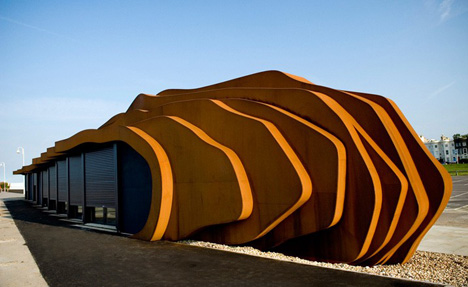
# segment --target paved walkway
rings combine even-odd
[[[14,236],[23,248],[12,252],[6,252],[9,261],[16,261],[25,254],[30,258],[20,260],[29,263],[17,264],[17,269],[3,269],[0,274],[0,286],[45,286],[29,252],[30,249],[45,279],[50,286],[235,286],[440,286],[440,285],[324,268],[280,261],[234,253],[167,242],[147,242],[109,234],[87,231],[74,227],[58,218],[47,214],[36,208],[31,208],[31,204],[21,199],[4,201],[17,225],[11,224],[11,220],[2,207],[2,218],[10,221],[8,228],[22,231]],[[21,234],[29,248],[22,245]],[[2,255],[7,248],[0,246]]]
[[[110,286],[133,285],[184,286],[193,285],[229,286],[250,285],[275,286],[331,285],[335,286],[393,286],[402,284],[406,286],[432,286],[428,284],[297,264],[166,242],[145,242],[118,236],[86,231],[78,228],[69,228],[70,224],[66,223],[35,208],[31,208],[31,204],[23,200],[22,194],[0,192],[0,287],[47,286],[46,280],[51,286],[86,286],[91,285]],[[422,241],[418,249],[426,251],[456,254],[468,256],[468,176],[453,177],[454,189],[448,205],[444,212]]]
[[[453,191],[449,202],[444,212],[425,236],[419,245],[418,250],[461,255],[468,256],[468,176],[452,176],[453,187]]]
[[[22,194],[0,192],[0,286],[6,287],[27,286],[32,286],[36,287],[44,286],[48,286],[41,274],[36,263],[23,238],[17,228],[4,202],[5,201],[23,199]]]

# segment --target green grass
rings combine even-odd
[[[462,170],[466,172],[459,172],[458,175],[468,175],[468,164],[449,164],[447,165],[443,165],[446,169],[447,171],[453,175],[456,174],[456,171],[459,171]]]

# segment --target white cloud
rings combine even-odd
[[[444,92],[451,87],[457,82],[455,81],[453,81],[441,87],[432,93],[427,97],[428,100],[432,99],[436,97],[440,94]]]
[[[442,22],[448,19],[451,15],[452,5],[454,4],[454,0],[444,0],[439,4],[439,8],[438,10],[440,14],[440,21]]]
[[[72,38],[65,35],[59,34],[55,32],[45,29],[35,26],[22,22],[6,17],[0,15],[0,20],[1,20],[15,24],[21,26],[25,27],[41,32],[56,36],[62,38],[67,39],[71,41],[79,43],[78,42],[78,41]]]

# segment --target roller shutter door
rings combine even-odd
[[[28,180],[28,198],[29,200],[33,200],[34,184],[34,174],[30,173],[31,174],[28,174],[29,179]]]
[[[40,171],[36,173],[37,179],[37,200],[38,204],[42,204],[42,200],[43,196],[42,197],[43,192],[42,185],[42,172]]]
[[[57,175],[58,181],[57,185],[58,191],[58,201],[61,202],[66,202],[68,199],[68,178],[67,173],[66,160],[59,160],[61,161],[57,161],[57,166],[56,164],[57,170]]]
[[[84,181],[83,177],[82,160],[81,155],[73,156],[69,157],[69,165],[70,197],[70,204],[72,205],[79,206],[83,205]]]
[[[45,170],[41,172],[42,176],[42,182],[43,198],[48,198],[49,196],[49,185],[48,174],[48,170]]]
[[[49,191],[50,191],[49,195],[51,200],[56,200],[57,198],[57,189],[56,174],[56,170],[55,166],[51,166],[50,168],[49,166]]]
[[[30,174],[25,174],[25,184],[24,188],[25,194],[25,199],[30,199]]]
[[[37,185],[38,187],[37,183],[38,181],[37,177],[37,173],[33,173],[32,176],[32,199],[33,201],[37,201],[37,194],[38,190]]]
[[[116,159],[114,147],[111,147],[85,153],[85,179],[86,201],[86,206],[116,208],[117,179],[116,170]]]

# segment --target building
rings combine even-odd
[[[192,90],[170,89],[155,95],[139,94],[126,112],[114,116],[97,129],[82,131],[69,138],[57,142],[29,165],[14,172],[26,176],[26,198],[48,208],[53,212],[88,223],[102,224],[138,239],[151,241],[193,239],[232,245],[252,245],[263,250],[275,250],[291,255],[317,260],[366,265],[408,262],[420,241],[447,205],[451,191],[451,177],[442,165],[431,155],[395,104],[390,100],[378,95],[343,91],[316,85],[303,78],[277,71],[267,71]],[[437,147],[444,154],[446,149]]]
[[[458,155],[458,161],[461,163],[468,163],[468,135],[462,135],[456,134],[458,135],[454,135],[454,139],[455,147],[457,151]]]
[[[420,135],[420,138],[428,149],[434,157],[442,163],[458,163],[459,158],[458,153],[454,140],[442,135],[440,140],[430,139],[430,140],[426,138],[422,135]]]

